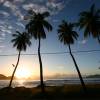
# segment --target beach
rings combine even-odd
[[[7,87],[0,89],[0,100],[99,100],[100,98],[100,84],[90,84],[86,85],[87,89],[87,91],[85,94],[84,91],[82,89],[81,85],[78,84],[74,85],[76,84],[70,85],[72,84],[66,84],[68,85],[58,86],[46,86],[45,88],[45,92],[43,93],[41,92],[41,88],[39,87],[27,88],[23,87],[19,87],[11,88],[10,91],[6,91],[9,89]]]

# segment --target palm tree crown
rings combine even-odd
[[[29,33],[36,39],[42,38],[45,39],[46,38],[46,34],[44,28],[45,28],[49,31],[53,30],[52,29],[52,26],[44,19],[50,15],[48,12],[45,12],[41,14],[42,13],[35,13],[35,11],[29,22],[26,26],[27,31],[28,29],[28,33]]]
[[[90,11],[85,11],[81,12],[79,16],[80,16],[80,17],[79,21],[77,25],[78,25],[80,29],[83,29],[84,27],[84,37],[86,37],[86,38],[91,35],[95,38],[98,38],[99,42],[100,40],[100,9],[98,10],[95,9],[95,5],[93,4],[90,9]]]
[[[18,48],[16,49],[19,51],[26,51],[27,45],[30,46],[31,45],[30,36],[25,32],[21,33],[17,31],[15,32],[18,34],[14,34],[11,36],[15,37],[10,41],[14,43],[13,46]]]
[[[77,40],[78,35],[77,32],[73,31],[74,26],[75,25],[71,23],[67,23],[67,22],[63,20],[61,25],[59,25],[58,34],[59,40],[65,44],[69,45],[70,44],[74,44],[74,40]]]

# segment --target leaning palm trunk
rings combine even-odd
[[[40,44],[41,46],[40,41],[40,37],[39,39],[38,52],[39,61],[40,67],[40,83],[42,91],[43,92],[44,92],[44,88],[43,77],[43,70],[41,57],[40,50]]]
[[[11,78],[10,82],[8,87],[10,88],[14,77],[14,75],[16,71],[17,67],[19,63],[20,55],[21,51],[19,51],[18,58],[16,65]]]
[[[69,47],[70,54],[72,58],[77,71],[81,82],[81,84],[83,88],[84,92],[86,92],[86,87],[82,77],[79,69],[74,57],[71,51],[70,44]]]

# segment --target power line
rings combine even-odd
[[[100,52],[100,50],[86,50],[84,51],[72,51],[72,53],[89,53],[96,52]],[[56,54],[54,55],[59,54],[66,54],[70,52],[49,52],[47,53],[40,53],[43,55],[53,55]],[[17,56],[19,54],[6,54],[4,55],[0,55],[1,56]],[[37,53],[32,53],[34,54],[31,53],[29,54],[20,54],[23,55],[28,56],[26,55],[30,56],[33,55],[37,55]]]

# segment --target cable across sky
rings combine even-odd
[[[89,53],[96,52],[100,52],[100,50],[95,50],[97,49],[93,50],[89,50],[77,51],[72,51],[72,53]],[[40,54],[45,55],[52,55],[63,54],[70,53],[68,52],[45,52]],[[0,55],[1,56],[17,56],[19,54],[6,54],[4,55]],[[28,54],[20,54],[22,55],[26,55],[24,56],[31,55],[37,55],[37,53],[28,53],[30,54],[26,53]]]

